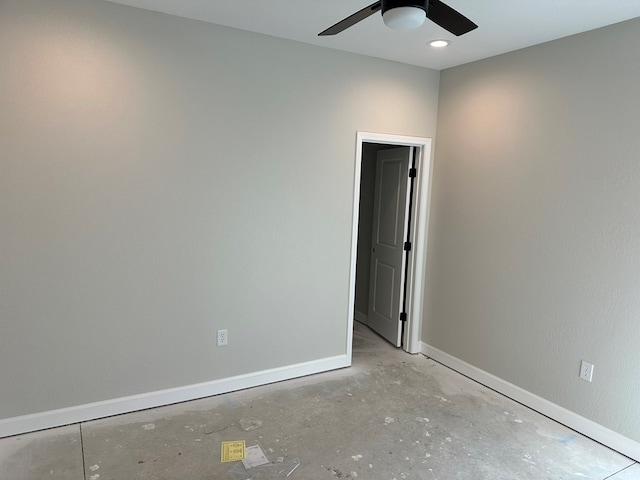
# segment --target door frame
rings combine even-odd
[[[432,159],[432,139],[428,138],[357,131],[356,144],[354,178],[351,247],[351,259],[349,285],[349,302],[347,344],[347,354],[350,365],[352,357],[353,331],[355,310],[355,293],[360,197],[363,143],[370,143],[416,147],[415,162],[416,160],[417,175],[414,187],[414,197],[411,234],[412,249],[409,263],[407,267],[407,319],[403,335],[403,350],[414,355],[420,352],[420,335],[424,304],[424,292],[426,276],[427,241],[431,184],[433,164]]]

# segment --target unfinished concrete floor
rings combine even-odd
[[[352,368],[204,399],[0,440],[0,480],[38,480],[42,479],[87,480],[179,479],[198,480],[297,479],[310,480],[355,479],[395,480],[408,479],[443,480],[605,479],[618,480],[640,479],[640,465],[623,456],[424,357],[408,355],[390,346],[359,323],[354,334],[354,364]],[[271,463],[246,470],[241,463],[221,463],[220,455],[221,442],[244,440],[247,446],[259,445]],[[246,431],[247,421],[259,427]]]

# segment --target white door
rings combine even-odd
[[[412,150],[410,146],[378,151],[377,159],[374,210],[373,215],[369,302],[367,324],[396,347],[401,346],[402,323],[400,319],[404,291],[405,258],[404,244],[407,226],[405,221],[409,204],[407,195],[409,180],[409,167]]]

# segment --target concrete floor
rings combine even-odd
[[[388,345],[365,327],[357,324],[354,337],[354,364],[352,368],[204,399],[0,440],[0,480],[62,479],[66,480],[205,479],[255,480],[287,478],[309,480],[355,479],[395,480],[412,479],[439,480],[539,480],[547,479],[640,480],[640,464],[580,435],[424,357],[408,355]],[[221,441],[245,440],[247,447],[259,444],[271,463],[246,470],[241,463],[221,463],[220,456]],[[256,418],[262,422],[257,428],[245,431],[246,422]]]

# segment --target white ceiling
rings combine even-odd
[[[455,37],[428,20],[421,28],[411,31],[398,31],[385,28],[379,12],[336,36],[318,37],[319,32],[370,4],[374,0],[108,0],[118,3],[240,29],[340,50],[436,69],[443,69],[600,27],[640,16],[640,0],[445,0],[446,3],[478,24],[479,28],[461,37]],[[450,39],[454,43],[445,49],[434,49],[426,45],[427,41],[438,38]]]

